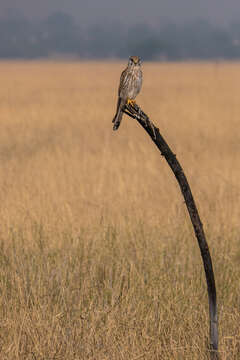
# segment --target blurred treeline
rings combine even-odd
[[[138,54],[146,60],[153,60],[157,59],[170,60],[193,59],[235,59],[240,58],[240,21],[223,28],[217,27],[204,20],[198,20],[182,24],[175,24],[171,23],[156,27],[142,24],[127,27],[120,24],[112,23],[83,27],[75,21],[74,17],[62,12],[56,12],[40,22],[33,22],[21,15],[11,14],[0,19],[0,58],[33,58],[57,56],[74,56],[87,59],[96,58],[124,58],[132,54]]]

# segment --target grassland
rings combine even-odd
[[[0,67],[0,175],[0,358],[6,360],[40,360],[67,359],[121,360],[209,359],[206,350],[208,335],[208,308],[206,287],[200,254],[178,186],[169,168],[150,140],[135,121],[125,117],[118,132],[113,133],[111,121],[115,111],[119,74],[124,65],[119,63],[107,63],[1,62]],[[160,129],[179,159],[189,180],[205,229],[213,260],[218,294],[221,360],[240,359],[240,133],[239,129],[240,109],[240,64],[145,64],[143,66],[144,84],[137,101]]]

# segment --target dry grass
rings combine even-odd
[[[146,360],[183,359],[196,360],[207,359],[206,344],[208,333],[208,309],[206,285],[199,251],[177,183],[164,160],[136,122],[125,117],[118,132],[113,134],[111,120],[115,111],[118,80],[123,64],[85,63],[4,63],[0,64],[1,87],[0,92],[1,125],[0,140],[1,201],[0,254],[0,288],[1,294],[0,359],[46,359]],[[220,317],[220,350],[223,359],[240,359],[239,301],[240,287],[240,181],[240,134],[239,129],[240,107],[240,64],[144,64],[144,87],[137,101],[158,126],[177,155],[187,175],[204,224],[214,264],[218,293]]]

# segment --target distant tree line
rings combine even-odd
[[[0,19],[0,58],[26,58],[30,59],[55,56],[74,56],[87,59],[96,58],[125,58],[132,54],[136,54],[147,60],[220,59],[235,59],[240,58],[240,21],[231,24],[226,28],[221,28],[211,25],[208,21],[199,20],[183,24],[171,24],[155,27],[143,24],[127,27],[115,23],[90,26],[86,28],[77,23],[73,17],[63,12],[57,12],[40,22],[33,22],[19,15],[10,15]]]

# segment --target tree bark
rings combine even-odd
[[[214,359],[218,359],[218,327],[217,304],[216,288],[211,257],[203,228],[193,196],[186,177],[180,164],[176,157],[160,133],[158,128],[154,125],[147,115],[143,112],[137,104],[132,105],[128,104],[125,108],[124,112],[131,117],[137,120],[138,122],[148,134],[166,160],[173,172],[177,180],[186,204],[199,246],[204,267],[207,285],[209,306],[210,324],[210,346],[211,354]]]

